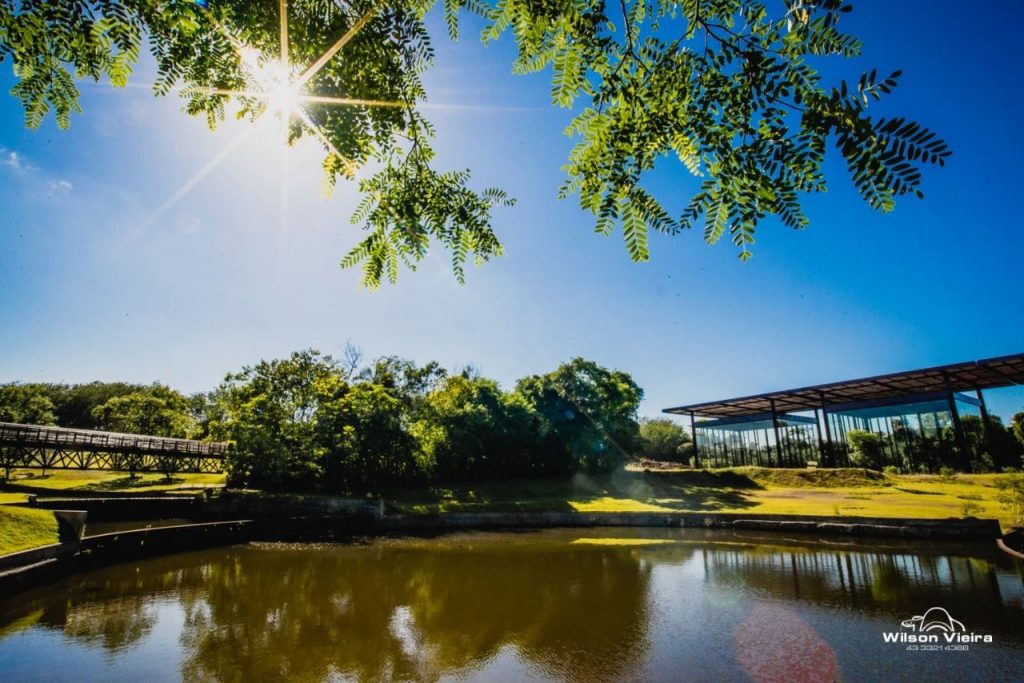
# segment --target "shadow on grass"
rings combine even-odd
[[[676,511],[710,511],[752,507],[757,504],[749,499],[746,491],[763,488],[745,475],[732,472],[622,472],[594,475],[579,474],[567,477],[453,483],[440,486],[398,489],[381,492],[390,511],[424,513],[445,512],[571,512],[590,506],[596,511],[653,511],[650,506]]]
[[[714,472],[696,471],[680,473],[620,473],[612,476],[608,489],[608,494],[679,511],[715,511],[726,509],[752,507],[757,504],[749,500],[747,491],[762,489],[760,485],[743,475],[732,472]]]
[[[893,489],[900,492],[912,494],[917,495],[922,495],[941,496],[946,494],[939,492],[929,491],[905,487],[898,486],[894,486]]]
[[[712,471],[704,470],[697,470],[688,472],[656,472],[628,473],[642,478],[653,485],[682,486],[697,486],[719,488],[754,489],[763,489],[763,486],[744,473],[728,470]]]
[[[133,478],[128,475],[119,478],[86,484],[78,488],[85,490],[104,491],[114,491],[155,486],[169,486],[184,483],[185,479],[178,477],[173,477],[168,480],[165,476],[158,479],[147,479],[143,477],[137,477]]]

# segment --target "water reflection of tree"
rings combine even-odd
[[[648,568],[627,548],[560,548],[556,552],[513,543],[482,548],[378,547],[328,550],[322,553],[288,550],[238,553],[231,561],[208,566],[204,592],[186,603],[186,625],[181,638],[188,655],[181,672],[185,677],[245,681],[279,679],[318,680],[339,674],[365,680],[398,678],[434,681],[442,675],[479,666],[507,646],[513,646],[521,657],[548,675],[565,679],[618,679],[641,661],[646,645]]]
[[[135,564],[124,564],[69,579],[65,590],[56,595],[49,589],[33,591],[21,605],[22,610],[40,609],[37,624],[43,627],[62,631],[71,638],[86,643],[98,645],[111,653],[130,647],[151,633],[157,621],[156,597],[163,596],[167,599],[190,586],[199,586],[202,577],[199,567],[179,567],[175,558],[162,558],[145,572],[140,572]]]
[[[782,545],[746,545],[714,543],[658,545],[642,548],[566,544],[567,536],[469,536],[419,541],[384,542],[365,546],[279,546],[218,549],[111,567],[62,582],[57,589],[37,591],[19,600],[19,613],[5,612],[5,618],[32,613],[35,622],[113,652],[128,648],[162,625],[157,620],[161,602],[179,602],[186,621],[179,637],[184,650],[180,673],[186,678],[232,681],[313,680],[331,678],[431,680],[471,672],[511,650],[539,675],[571,680],[607,680],[640,677],[648,645],[650,566],[682,564],[701,567],[710,585],[778,598],[906,618],[931,605],[941,605],[970,626],[992,633],[1016,633],[1024,615],[1021,605],[1002,596],[994,571],[1001,557],[968,558],[912,546],[893,551]]]

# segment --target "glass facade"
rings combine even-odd
[[[823,466],[845,467],[865,464],[851,457],[851,435],[869,443],[878,455],[872,467],[894,466],[905,472],[934,472],[945,466],[969,470],[971,460],[981,451],[984,437],[981,421],[981,403],[977,398],[960,393],[952,395],[956,405],[955,416],[947,394],[931,394],[826,407],[823,411],[776,414],[774,421],[771,413],[695,421],[694,428],[699,461],[703,467],[723,467],[749,465],[772,467],[802,467],[813,462]],[[961,423],[963,449],[958,441],[956,419]]]
[[[695,422],[697,449],[702,467],[724,467],[741,465],[800,467],[818,459],[819,449],[816,420],[812,417],[790,414],[778,415],[773,424],[771,413],[734,418],[728,418]]]
[[[968,463],[975,453],[960,453],[953,413],[947,395],[933,394],[906,399],[831,407],[827,411],[833,446],[831,457],[836,466],[850,466],[850,433],[857,431],[878,435],[884,465],[891,465],[906,471],[936,471],[943,465]],[[980,430],[980,402],[976,398],[963,394],[954,394],[956,410],[965,432],[972,434]],[[966,439],[964,444],[968,452],[974,439]]]

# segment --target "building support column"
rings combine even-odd
[[[692,411],[689,413],[691,422],[691,435],[693,447],[694,468],[700,467],[700,460],[697,443],[697,439],[695,423],[695,415]]]
[[[821,412],[824,424],[825,432],[825,445],[823,449],[823,456],[826,460],[829,467],[836,467],[833,443],[830,424],[830,417],[827,409],[824,391],[818,393],[821,405]]]
[[[775,440],[777,459],[777,465],[782,468],[783,465],[783,453],[778,424],[777,413],[774,399],[770,400],[772,422]]]
[[[982,422],[985,451],[991,455],[991,436],[989,422],[989,414],[987,410],[987,406],[983,395],[983,391],[979,388],[975,391],[979,402],[980,413]]]
[[[970,459],[971,454],[968,451],[963,427],[956,404],[955,397],[948,375],[943,372],[943,376],[946,389],[946,396],[953,423],[955,439],[960,461],[964,471],[970,471]]]
[[[815,430],[819,447],[818,464],[822,465],[825,458],[825,444],[822,436],[821,421],[819,410],[815,408],[814,412],[815,420]]]

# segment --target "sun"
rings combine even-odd
[[[223,25],[210,10],[208,1],[195,0],[197,9],[223,37],[230,42],[239,60],[245,83],[236,90],[209,86],[203,90],[210,95],[221,95],[245,101],[248,107],[254,99],[262,102],[262,110],[255,112],[254,121],[267,113],[281,120],[279,133],[282,137],[285,149],[290,148],[294,123],[318,140],[329,153],[339,159],[352,177],[358,168],[354,161],[345,157],[309,114],[306,105],[314,102],[317,106],[411,108],[411,104],[399,101],[384,101],[372,99],[327,96],[316,93],[312,80],[381,9],[380,3],[375,3],[351,24],[343,34],[313,62],[305,65],[292,64],[289,59],[288,0],[279,0],[279,18],[280,32],[277,56],[273,56],[244,41]],[[257,128],[255,126],[244,131],[187,180],[172,196],[142,223],[139,230],[150,224],[166,212],[212,171]],[[282,188],[286,188],[287,166],[282,165]],[[286,200],[282,194],[282,217],[286,208]]]
[[[266,92],[266,101],[268,109],[272,112],[284,116],[290,116],[299,112],[300,105],[300,93],[298,88],[291,84],[287,83],[281,83]]]
[[[243,48],[240,52],[240,59],[247,77],[251,84],[251,93],[264,102],[268,112],[286,119],[292,116],[301,114],[303,88],[285,63],[277,59],[266,59],[253,48]]]

